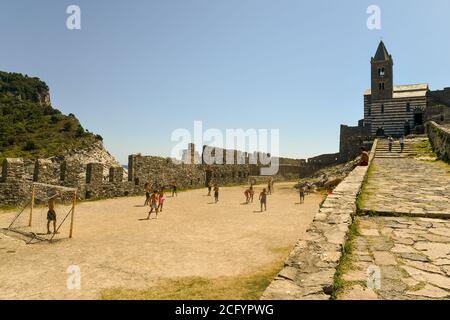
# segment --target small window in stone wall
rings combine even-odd
[[[139,178],[135,178],[134,181],[135,185],[139,185]]]

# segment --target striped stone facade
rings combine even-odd
[[[405,127],[407,123],[411,131],[417,126],[423,125],[423,115],[428,103],[428,85],[422,85],[400,86],[394,86],[393,98],[385,100],[377,100],[373,101],[369,90],[364,96],[364,121],[365,125],[370,125],[372,136],[376,136],[378,130],[382,129],[385,135],[399,136],[405,133]],[[398,90],[409,90],[410,91],[395,91]]]
[[[428,84],[422,84],[393,86],[393,58],[388,52],[383,42],[381,41],[375,55],[371,60],[371,88],[364,93],[364,126],[370,126],[372,136],[381,135],[387,135],[398,136],[423,128],[424,114],[428,104],[429,90]]]

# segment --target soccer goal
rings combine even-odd
[[[73,238],[74,218],[77,196],[77,189],[53,185],[38,183],[32,183],[30,195],[25,198],[19,207],[7,230],[8,231],[24,237],[27,243],[34,243],[42,241],[52,241]]]

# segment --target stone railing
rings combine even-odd
[[[262,297],[263,300],[325,300],[331,298],[336,270],[341,258],[350,226],[356,213],[356,201],[367,175],[369,167],[358,166],[347,176],[325,200],[315,217],[313,222],[302,239],[298,241],[285,263],[285,266],[265,291]],[[376,139],[370,152],[369,165],[370,165],[374,157],[377,144]]]
[[[439,125],[435,122],[431,121],[426,123],[426,131],[433,149],[437,154],[441,160],[450,161],[450,129]]]

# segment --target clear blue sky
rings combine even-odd
[[[0,70],[20,72],[40,77],[50,86],[53,105],[66,113],[75,113],[86,129],[103,135],[106,147],[122,162],[126,164],[127,154],[138,153],[168,156],[173,145],[169,138],[175,128],[192,129],[194,120],[202,120],[206,128],[280,128],[281,155],[299,158],[338,151],[340,123],[355,125],[363,115],[363,92],[370,84],[370,58],[374,54],[381,36],[394,59],[395,84],[428,82],[433,90],[450,85],[450,0],[409,1],[319,0],[311,1],[289,0],[134,0],[130,1],[96,0],[0,0]],[[66,28],[66,8],[72,4],[80,5],[82,12],[82,30],[72,32]],[[372,4],[380,5],[382,12],[382,30],[368,31],[366,8]]]

